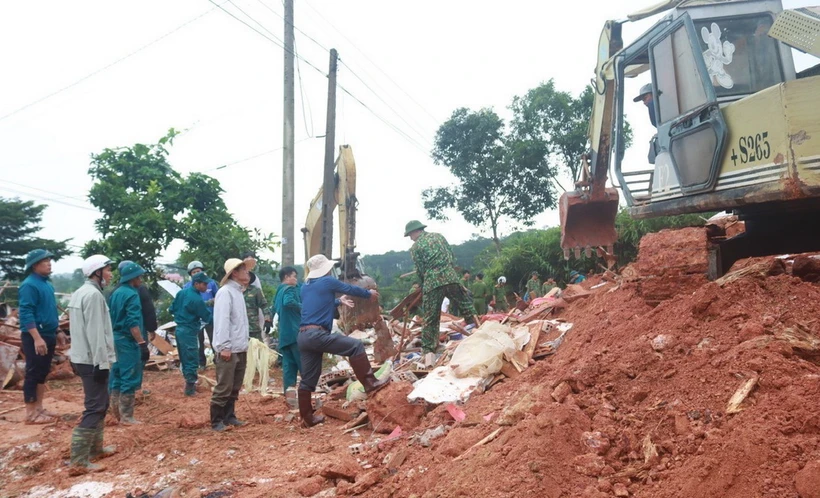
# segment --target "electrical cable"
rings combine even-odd
[[[96,209],[87,207],[62,201],[58,199],[47,198],[34,194],[23,192],[5,187],[0,186],[0,190],[11,192],[15,194],[30,197],[34,199],[50,202],[52,202],[76,208],[96,212],[100,212]]]
[[[69,196],[59,193],[52,191],[46,190],[41,188],[19,183],[5,179],[0,181],[7,183],[12,184],[17,186],[39,191],[60,197],[68,199],[79,200],[87,201],[87,195],[77,196]]]

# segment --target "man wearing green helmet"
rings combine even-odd
[[[56,418],[42,407],[45,393],[45,381],[50,370],[55,348],[58,343],[64,345],[66,341],[65,333],[58,330],[59,320],[54,290],[49,280],[53,254],[44,249],[35,249],[27,254],[25,270],[29,274],[19,287],[19,318],[22,346],[26,361],[24,384],[23,389],[27,424],[44,424],[53,422]]]
[[[202,328],[203,323],[212,324],[212,314],[200,294],[206,290],[211,279],[205,272],[198,272],[192,276],[192,286],[185,288],[176,294],[170,310],[176,323],[176,340],[185,383],[184,396],[194,396],[196,392],[198,357],[198,333]]]
[[[422,334],[422,353],[436,353],[439,343],[440,309],[445,296],[451,301],[451,309],[457,309],[464,319],[479,324],[473,304],[460,282],[455,270],[455,259],[449,244],[441,234],[424,231],[427,226],[416,220],[408,222],[405,228],[405,237],[410,237],[414,244],[409,251],[416,267],[416,272],[422,284],[422,305],[424,326]]]
[[[146,271],[137,263],[128,263],[120,271],[120,284],[109,298],[109,306],[114,336],[117,361],[111,368],[109,387],[112,399],[119,399],[118,406],[112,405],[112,411],[123,424],[134,424],[139,423],[133,416],[136,391],[142,383],[143,365],[150,355],[146,340],[143,335],[144,326],[138,289],[141,283],[141,277]]]

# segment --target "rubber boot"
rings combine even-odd
[[[69,475],[76,476],[90,472],[103,470],[102,466],[95,464],[89,462],[90,453],[94,440],[96,429],[91,429],[76,427],[72,431]]]
[[[236,400],[232,400],[227,403],[225,407],[225,411],[224,424],[239,427],[243,426],[247,424],[247,422],[238,419],[235,414],[235,406]]]
[[[300,416],[302,420],[302,426],[306,428],[313,427],[313,426],[324,422],[324,415],[314,415],[311,396],[313,394],[309,391],[300,389],[298,392],[298,401]]]
[[[135,419],[133,415],[134,413],[135,397],[135,393],[125,394],[124,393],[120,395],[120,400],[119,404],[121,419],[121,424],[128,425],[140,424],[141,422]]]
[[[190,397],[195,396],[196,392],[196,383],[186,382],[184,391],[184,395]]]
[[[103,441],[104,423],[100,422],[95,430],[93,442],[89,454],[90,461],[94,461],[114,455],[116,452],[115,446],[103,446]]]
[[[210,416],[211,426],[213,430],[221,432],[227,429],[223,422],[224,418],[224,413],[225,408],[214,404],[210,404]]]
[[[388,377],[382,380],[376,378],[366,354],[363,353],[349,358],[349,362],[354,372],[356,377],[362,384],[366,393],[370,394],[382,388],[390,382],[390,378]]]
[[[121,397],[120,391],[112,390],[110,394],[110,405],[109,405],[111,413],[117,420],[121,419],[120,409],[119,411],[120,395]]]

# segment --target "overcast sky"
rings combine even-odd
[[[188,130],[176,140],[169,161],[180,173],[207,172],[221,181],[226,203],[241,224],[281,235],[282,124],[283,50],[205,0],[77,1],[0,2],[0,68],[0,196],[33,199],[50,204],[44,215],[42,237],[71,240],[76,247],[95,237],[94,222],[99,213],[87,202],[89,155],[104,148],[156,142],[170,127]],[[512,0],[502,3],[479,0],[396,2],[353,0],[296,0],[295,26],[316,41],[296,32],[297,53],[326,74],[329,47],[340,53],[339,83],[368,107],[339,91],[336,144],[352,146],[358,169],[358,248],[364,255],[407,249],[411,241],[402,237],[406,221],[425,218],[421,190],[450,183],[444,166],[435,166],[429,154],[436,129],[457,107],[492,107],[506,119],[511,99],[553,77],[559,89],[578,94],[591,79],[600,31],[606,19],[619,19],[652,3],[644,0],[555,2]],[[296,258],[303,262],[301,232],[308,206],[321,184],[324,142],[325,125],[327,78],[303,60],[296,104]],[[283,3],[273,0],[217,1],[271,38],[283,36]],[[636,145],[626,158],[645,159],[645,146],[651,133],[644,108],[630,102],[626,110],[636,130]],[[443,232],[453,244],[489,232],[469,225],[455,213],[449,223],[429,222],[431,230]],[[654,18],[624,28],[627,42],[649,27]],[[55,264],[56,273],[77,269],[81,259],[72,256]],[[536,226],[557,225],[556,211],[537,216]],[[32,106],[13,112],[84,78],[80,82]],[[171,247],[161,261],[173,261],[180,247]],[[813,4],[809,1],[784,1],[786,8]],[[105,67],[158,39],[154,44],[115,64]]]

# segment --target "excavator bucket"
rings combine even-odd
[[[565,258],[569,259],[571,250],[578,259],[583,249],[588,257],[592,255],[592,250],[605,249],[609,254],[613,254],[613,246],[617,239],[617,233],[615,227],[615,221],[619,206],[619,198],[616,188],[606,188],[602,195],[591,197],[588,191],[576,191],[563,193],[559,201],[559,208],[561,228],[561,244]]]

